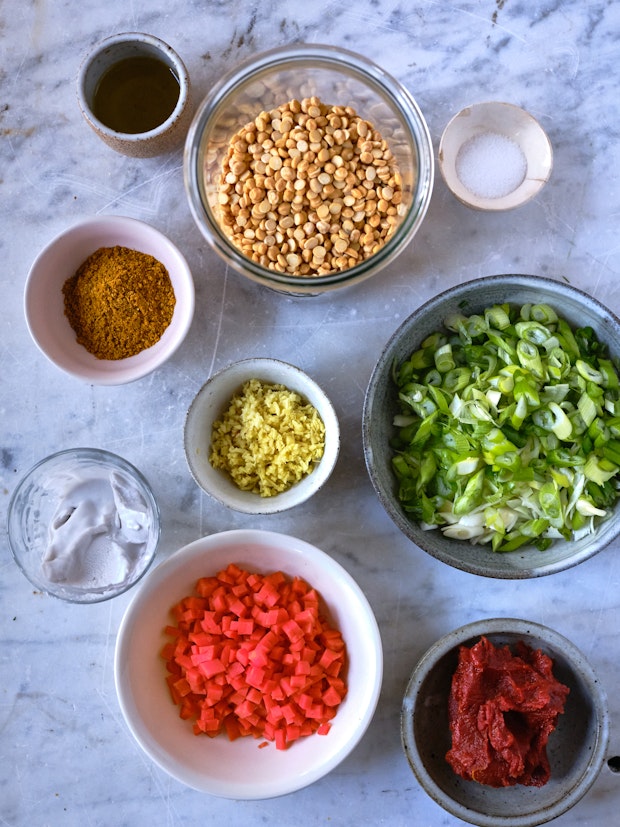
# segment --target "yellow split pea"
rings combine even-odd
[[[370,122],[360,117],[352,107],[326,105],[316,97],[290,101],[271,111],[263,111],[233,136],[223,163],[218,195],[223,228],[239,251],[255,262],[273,271],[292,276],[316,277],[349,269],[373,255],[386,243],[398,225],[403,193],[402,179],[393,154],[385,139]]]
[[[281,493],[310,473],[323,456],[325,440],[325,426],[317,410],[297,393],[280,384],[263,383],[255,378],[245,383],[241,391],[233,396],[229,406],[221,418],[214,423],[211,436],[210,462],[213,467],[227,472],[238,488],[267,497]]]

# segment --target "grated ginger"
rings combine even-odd
[[[228,408],[220,419],[215,422],[212,429],[210,460],[213,467],[227,472],[239,488],[267,497],[282,493],[310,473],[323,456],[325,440],[325,426],[317,410],[297,393],[280,384],[263,383],[255,378],[244,384],[240,392],[234,395]]]

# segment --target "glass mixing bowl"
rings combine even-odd
[[[377,273],[395,258],[418,231],[429,206],[434,174],[434,160],[432,142],[424,117],[411,94],[392,77],[370,61],[349,51],[329,46],[297,44],[264,52],[239,65],[217,83],[199,106],[187,136],[184,164],[185,183],[191,211],[198,226],[215,251],[235,270],[256,282],[282,292],[299,295],[314,295],[359,282]],[[240,251],[222,228],[219,200],[222,165],[234,135],[264,110],[269,111],[289,102],[313,96],[330,105],[351,106],[360,117],[370,122],[386,141],[394,157],[402,179],[402,197],[396,226],[392,234],[377,252],[349,269],[318,276],[291,275],[262,266]]]
[[[16,564],[35,587],[55,597],[74,603],[97,603],[124,593],[139,581],[149,568],[155,556],[160,536],[160,512],[149,483],[135,467],[120,456],[95,448],[76,448],[60,451],[40,461],[26,473],[14,490],[9,504],[7,524],[9,544]]]

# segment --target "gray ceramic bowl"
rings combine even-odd
[[[609,720],[605,694],[590,666],[579,650],[567,639],[547,627],[519,619],[500,618],[478,621],[455,630],[436,642],[419,661],[412,674],[404,698],[401,717],[402,742],[408,760],[417,779],[429,796],[447,811],[463,820],[481,827],[531,827],[547,822],[567,811],[583,797],[595,780],[603,764],[609,735]],[[521,640],[534,649],[540,649],[554,659],[554,676],[570,689],[563,714],[549,740],[547,751],[551,767],[551,778],[542,788],[524,787],[493,788],[464,780],[455,774],[444,757],[451,744],[448,717],[448,701],[452,677],[457,665],[459,645],[473,646],[482,634],[496,645],[511,645]]]
[[[393,363],[403,361],[432,333],[442,328],[444,319],[454,311],[472,315],[495,303],[548,303],[571,324],[577,326],[590,325],[601,340],[608,345],[611,356],[617,363],[620,359],[620,321],[613,313],[587,294],[562,282],[529,275],[498,275],[466,282],[443,292],[417,309],[393,334],[382,353],[369,381],[363,411],[363,439],[366,464],[371,480],[379,499],[394,522],[407,537],[432,556],[456,568],[480,575],[497,578],[520,579],[546,575],[567,569],[593,556],[614,539],[620,531],[620,511],[617,503],[610,518],[600,524],[596,533],[573,542],[557,540],[545,553],[529,546],[510,553],[494,554],[489,547],[444,537],[439,530],[425,531],[404,512],[398,499],[396,479],[391,468],[392,451],[389,442],[394,433],[393,418],[398,409],[396,390],[391,377]]]

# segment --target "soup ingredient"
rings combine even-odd
[[[224,732],[231,741],[243,736],[265,739],[283,751],[297,739],[316,733],[326,735],[347,691],[344,675],[347,649],[340,631],[331,626],[322,613],[320,595],[301,577],[290,578],[278,571],[266,575],[248,572],[236,564],[230,564],[214,576],[197,580],[194,594],[187,596],[172,608],[173,623],[164,630],[170,639],[161,652],[169,672],[167,679],[173,702],[180,707],[180,718],[193,721],[193,733],[214,737]]]
[[[133,356],[157,343],[171,322],[176,301],[173,287],[167,270],[164,265],[153,256],[123,246],[101,247],[85,260],[74,275],[63,284],[65,313],[76,335],[77,341],[99,359],[116,360]]]
[[[525,178],[527,167],[527,161],[519,145],[511,139],[501,134],[487,132],[473,137],[464,143],[457,155],[455,164],[457,175],[463,185],[472,193],[478,197],[492,199],[505,197],[518,188]]]
[[[213,424],[211,441],[210,460],[213,467],[226,471],[239,488],[267,497],[283,492],[310,473],[323,456],[325,435],[324,424],[317,410],[297,393],[280,384],[265,383],[257,379],[252,379],[244,384],[240,392],[234,395],[222,417]]]
[[[58,481],[58,505],[49,526],[49,543],[42,559],[42,573],[50,581],[77,588],[96,590],[127,583],[141,564],[148,545],[151,527],[148,507],[140,492],[130,480],[117,471],[95,468],[77,470]]]
[[[403,191],[401,176],[387,141],[370,122],[360,117],[352,107],[326,105],[316,97],[290,101],[270,111],[263,111],[233,136],[223,166],[219,190],[219,201],[223,226],[233,243],[245,256],[267,268],[283,274],[308,277],[325,275],[351,268],[376,253],[393,233],[397,225]]]
[[[399,432],[392,444],[396,452],[391,462],[399,481],[398,496],[405,510],[426,529],[440,527],[445,536],[477,543],[489,543],[494,551],[509,552],[529,543],[544,551],[556,539],[575,540],[594,532],[618,498],[620,479],[620,379],[606,349],[589,326],[573,329],[548,304],[512,306],[503,303],[468,317],[457,313],[444,321],[445,328],[426,338],[418,349],[394,373],[402,412],[394,419]]]
[[[534,650],[520,640],[515,647],[516,653],[512,654],[509,645],[496,647],[484,636],[472,648],[460,646],[458,666],[453,676],[449,701],[449,715],[452,745],[445,758],[456,773],[466,779],[494,787],[521,785],[541,787],[550,779],[550,767],[546,747],[549,737],[556,727],[558,717],[562,714],[569,689],[553,677],[553,661],[540,650]]]
[[[105,126],[119,133],[130,134],[144,133],[155,129],[166,121],[174,110],[179,99],[180,87],[179,80],[171,68],[162,61],[152,57],[135,56],[123,59],[114,64],[104,73],[95,90],[93,98],[93,113]]]

